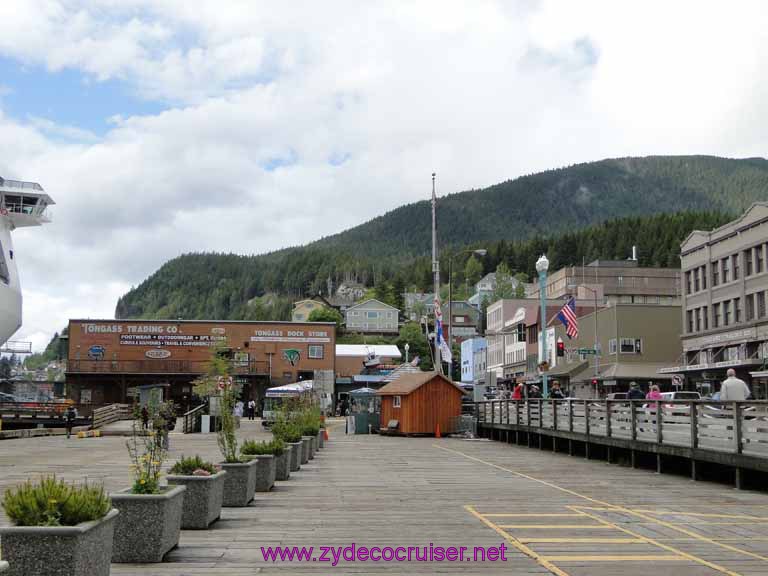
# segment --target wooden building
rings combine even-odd
[[[452,424],[451,419],[461,415],[462,396],[466,393],[446,377],[435,372],[420,372],[405,374],[380,389],[376,394],[382,397],[381,408],[381,427],[386,428],[391,420],[398,421],[397,433],[405,434],[434,434],[439,426],[441,433],[447,433],[451,431]]]

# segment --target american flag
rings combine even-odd
[[[558,314],[558,319],[566,326],[566,335],[571,339],[578,337],[578,322],[575,311],[575,299],[571,297]]]

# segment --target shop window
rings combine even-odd
[[[308,351],[308,357],[312,359],[322,359],[324,356],[324,345],[310,345]]]
[[[399,396],[393,396],[393,408],[400,408],[401,406],[401,396],[397,395]]]

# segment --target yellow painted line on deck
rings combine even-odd
[[[433,444],[434,447],[512,474],[552,488],[563,493],[570,494],[578,498],[586,500],[600,507],[606,507],[611,511],[632,513],[631,510],[592,498],[569,489],[487,461],[454,449]],[[732,576],[741,576],[740,574],[721,566],[638,534],[614,525],[619,530],[635,537],[640,538],[663,549],[679,554],[695,562],[727,575]],[[691,531],[688,535],[702,541],[750,556],[754,555],[744,550],[733,547],[702,536]],[[470,506],[465,507],[484,522],[498,532],[518,545],[528,548],[512,537],[489,520],[485,519]],[[598,517],[586,514],[603,523],[610,524]],[[580,509],[575,507],[571,509],[576,512],[584,512]],[[542,558],[532,550],[528,549],[533,554],[538,558]],[[662,520],[657,522],[663,525]],[[676,528],[673,524],[669,527]],[[653,521],[652,517],[647,517]]]
[[[519,518],[526,517],[540,518],[549,517],[581,517],[585,515],[578,513],[543,513],[539,514],[535,513],[492,513],[488,514],[483,514],[484,517],[500,517],[498,518],[507,517],[512,518],[521,517]]]
[[[523,524],[515,524],[513,525],[499,525],[500,528],[507,529],[561,529],[578,530],[597,529],[602,530],[611,528],[609,526],[601,525],[545,525]]]
[[[521,552],[534,560],[540,565],[556,576],[570,576],[568,573],[562,570],[544,558],[536,552],[524,544],[494,523],[486,518],[475,510],[472,506],[468,505],[463,507],[471,514],[480,520],[484,524],[499,534],[514,547]]]
[[[703,513],[672,511],[646,510],[644,509],[631,509],[635,512],[654,515],[668,515],[685,516],[710,518],[742,519],[760,521],[768,521],[768,517],[761,517],[743,514],[723,514]]]
[[[561,555],[557,556],[547,556],[543,558],[548,561],[571,562],[613,562],[636,561],[640,562],[651,561],[686,561],[687,559],[677,555]]]
[[[645,541],[637,538],[553,538],[549,537],[535,538],[525,538],[521,537],[517,539],[523,543],[583,543],[606,544],[648,544]]]

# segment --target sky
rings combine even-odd
[[[112,318],[117,298],[172,258],[185,252],[220,251],[254,254],[303,243],[349,228],[405,203],[429,198],[432,172],[436,172],[439,195],[482,187],[541,170],[611,157],[663,154],[711,154],[732,157],[766,156],[768,29],[768,3],[757,1],[492,1],[488,0],[268,2],[248,0],[2,0],[0,10],[0,177],[39,182],[56,201],[50,225],[14,231],[15,252],[24,292],[24,325],[13,339],[31,341],[37,351],[72,318]]]

